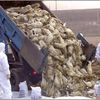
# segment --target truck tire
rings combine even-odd
[[[11,80],[10,78],[11,83],[12,91],[18,91],[19,89],[20,77],[18,71],[18,69],[13,69],[15,68],[11,69]]]

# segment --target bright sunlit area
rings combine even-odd
[[[51,0],[47,1],[45,0],[43,1],[45,5],[48,5],[46,6],[52,10],[71,10],[74,9],[72,10],[77,9],[87,9],[100,8],[100,1],[56,1],[58,0],[54,1]]]

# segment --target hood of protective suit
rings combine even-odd
[[[0,43],[0,52],[4,52],[5,54],[5,44],[4,43]]]

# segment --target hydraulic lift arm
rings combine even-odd
[[[91,44],[84,38],[82,33],[78,33],[77,35],[77,39],[81,40],[82,44],[81,46],[83,51],[83,53],[86,57],[86,59],[83,63],[83,66],[86,66],[88,63],[88,61],[92,61],[93,60],[95,56],[96,48],[93,44]]]

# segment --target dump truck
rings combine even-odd
[[[6,45],[6,54],[7,54],[10,67],[11,75],[11,80],[12,90],[18,90],[19,88],[19,86],[18,86],[21,81],[27,80],[27,82],[29,86],[33,84],[35,84],[41,81],[42,79],[42,72],[44,67],[45,67],[47,63],[48,49],[46,48],[42,48],[40,51],[33,42],[27,38],[27,37],[17,26],[11,19],[7,14],[5,11],[7,8],[14,7],[21,7],[25,6],[29,4],[39,3],[41,6],[41,8],[47,10],[53,17],[57,17],[40,1],[0,1],[0,35],[0,41],[5,43]],[[85,62],[82,64],[87,64],[88,59],[89,60],[95,58],[94,57],[94,55],[93,55],[95,51],[93,49],[93,52],[91,54],[89,53],[86,51],[91,50],[87,48],[91,46],[90,45],[88,42],[85,41],[84,43],[84,39],[80,34],[76,36],[78,37],[77,38],[82,40],[83,44],[82,48],[84,53],[85,54],[87,58]],[[90,54],[89,57],[88,54]],[[92,58],[91,57],[91,56],[92,54]]]
[[[29,4],[39,3],[43,8],[41,9],[45,9],[53,15],[47,7],[40,1],[16,1],[0,1],[0,34],[0,41],[5,43],[6,45],[6,54],[7,54],[10,67],[11,75],[11,80],[12,90],[18,90],[19,88],[19,86],[18,86],[21,81],[28,81],[29,84],[35,84],[42,80],[42,70],[46,65],[46,59],[48,52],[47,48],[42,48],[40,51],[36,46],[36,45],[29,40],[25,35],[17,26],[11,19],[7,14],[5,10],[6,9],[12,7],[20,6],[25,6]],[[31,83],[30,80],[33,80]]]

